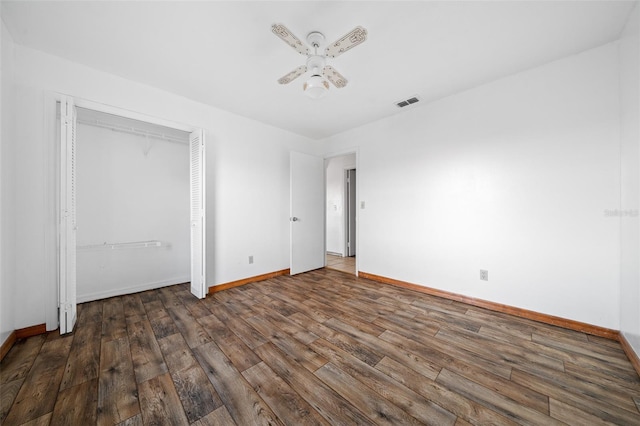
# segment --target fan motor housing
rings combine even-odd
[[[313,55],[308,58],[307,63],[307,69],[311,70],[312,74],[316,75],[320,75],[325,65],[325,59],[323,56],[317,55]]]

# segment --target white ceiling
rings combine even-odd
[[[402,111],[394,103],[417,94],[423,100],[415,107],[474,86],[604,44],[617,39],[635,2],[597,1],[479,1],[461,2],[445,1],[407,2],[389,1],[367,2],[359,1],[201,2],[108,1],[104,2],[10,1],[2,0],[2,17],[15,42],[136,81],[150,85],[312,138],[323,138]],[[322,31],[331,42],[360,24],[368,30],[368,41],[329,62],[350,81],[345,89],[332,88],[324,99],[310,100],[302,92],[303,77],[285,86],[278,85],[277,79],[305,62],[304,58],[270,32],[272,23],[283,23],[303,41],[309,31]]]

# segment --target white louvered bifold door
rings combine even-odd
[[[205,237],[206,233],[205,208],[205,155],[204,134],[203,130],[198,130],[190,134],[190,177],[191,199],[191,293],[201,299],[205,297],[207,292],[206,279],[206,242]]]
[[[77,315],[76,296],[76,234],[77,230],[76,217],[76,110],[72,98],[63,97],[60,103],[61,117],[60,127],[61,131],[61,182],[60,189],[61,193],[60,206],[61,210],[60,219],[60,275],[59,296],[60,330],[61,334],[72,332],[75,324]]]

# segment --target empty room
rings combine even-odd
[[[108,425],[495,424],[640,425],[640,3],[633,1],[0,1],[0,425]]]

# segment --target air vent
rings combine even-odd
[[[401,108],[417,103],[420,99],[416,96],[415,96],[408,99],[397,102],[396,103],[397,106]]]

